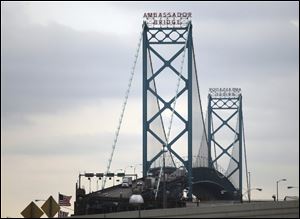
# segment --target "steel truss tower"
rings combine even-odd
[[[233,168],[228,168],[227,171],[226,176],[229,180],[234,174],[238,174],[238,183],[237,188],[239,197],[242,198],[242,159],[243,133],[243,125],[242,102],[242,95],[240,94],[232,96],[229,96],[224,93],[226,95],[220,96],[208,95],[208,148],[209,168],[216,168],[217,161],[224,157],[228,156],[233,165],[232,164]],[[225,145],[221,143],[220,136],[216,135],[226,128],[229,128],[235,136],[233,141],[229,145]],[[212,145],[217,146],[221,151],[221,153],[213,158],[212,157]],[[214,129],[213,124],[213,117],[217,118],[221,121],[219,126]],[[237,117],[237,127],[232,127],[231,121]],[[238,155],[234,156],[232,153],[228,153],[230,149],[234,150],[238,150]],[[226,111],[227,113],[226,118],[220,113]],[[222,92],[219,94],[222,95]],[[236,145],[236,148],[233,147]]]
[[[151,135],[160,142],[162,147],[167,146],[168,150],[172,156],[176,157],[186,168],[188,172],[188,182],[190,190],[190,198],[192,193],[192,112],[192,108],[193,104],[192,99],[192,78],[193,52],[192,31],[192,27],[191,23],[185,27],[150,27],[145,23],[143,35],[143,176],[145,177],[153,162],[161,156],[163,152],[159,150],[154,157],[150,158],[147,157],[148,150],[150,146],[147,139]],[[170,68],[176,76],[181,78],[182,82],[184,83],[184,87],[178,92],[177,97],[178,98],[182,95],[187,93],[187,121],[179,112],[172,108],[177,95],[169,100],[164,99],[160,94],[159,91],[153,90],[149,84],[154,80],[159,80],[158,76],[163,73],[166,68]],[[167,109],[174,111],[174,113],[184,124],[185,128],[173,138],[169,139],[169,143],[167,145],[165,139],[161,138],[158,133],[151,129],[151,123]],[[170,59],[166,60],[152,45],[178,45],[178,44],[183,46],[178,51],[174,53]],[[147,99],[148,92],[156,97],[162,104],[161,109],[154,116],[150,117],[147,112],[149,102]],[[150,51],[158,57],[164,64],[148,78],[147,73],[149,71],[147,63]],[[187,147],[187,158],[176,152],[172,149],[172,145],[180,139],[187,132],[187,145],[182,145],[182,147]],[[179,68],[173,65],[173,61],[184,53],[186,52],[188,63],[184,63],[187,67],[187,77],[182,76]],[[170,36],[175,33],[178,37],[175,39]]]

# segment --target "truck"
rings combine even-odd
[[[125,188],[131,187],[132,185],[132,177],[123,177],[122,183],[122,187]]]

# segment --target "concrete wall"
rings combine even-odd
[[[238,203],[201,203],[198,208],[196,205],[184,208],[154,209],[156,210],[140,210],[140,217],[175,218],[186,217],[211,218],[216,217],[220,218],[229,217],[254,217],[289,218],[299,218],[299,201],[288,201],[284,202],[264,202]],[[106,214],[88,215],[88,217],[95,218],[139,218],[139,211],[130,211],[128,212],[122,212]],[[76,216],[76,218],[83,218],[86,216]]]

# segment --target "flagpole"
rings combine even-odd
[[[60,207],[61,210],[61,207],[59,201],[59,195],[60,193],[58,191],[58,203]],[[61,217],[59,215],[58,213],[58,217]],[[60,209],[59,212],[60,214]]]
[[[54,200],[52,196],[50,196],[50,200],[49,209],[49,215],[52,216],[48,218],[50,218],[54,217],[52,215],[52,201]]]

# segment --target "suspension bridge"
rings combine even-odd
[[[194,48],[193,29],[191,13],[145,13],[142,28],[137,45],[126,91],[110,154],[105,172],[99,173],[80,174],[79,183],[76,187],[75,215],[128,210],[132,207],[127,203],[133,194],[140,194],[143,199],[143,208],[148,209],[162,207],[184,207],[183,196],[183,190],[187,191],[187,200],[195,198],[200,201],[215,200],[228,200],[241,201],[243,192],[243,162],[247,173],[245,138],[242,105],[242,93],[240,88],[210,88],[206,108],[202,105],[199,85],[202,79],[198,77],[196,65],[196,56]],[[136,72],[140,72],[142,76],[143,109],[142,114],[143,121],[142,138],[142,144],[143,178],[135,179],[128,188],[121,185],[105,188],[107,177],[114,177],[110,170],[116,148],[121,147],[118,141],[134,76]],[[99,177],[103,181],[101,190],[87,194],[80,184],[80,176],[91,177]],[[142,71],[136,70],[137,62],[140,55],[142,56]],[[247,174],[245,174],[247,187],[248,183]],[[137,190],[138,185],[143,185]],[[128,177],[124,173],[123,177]]]

